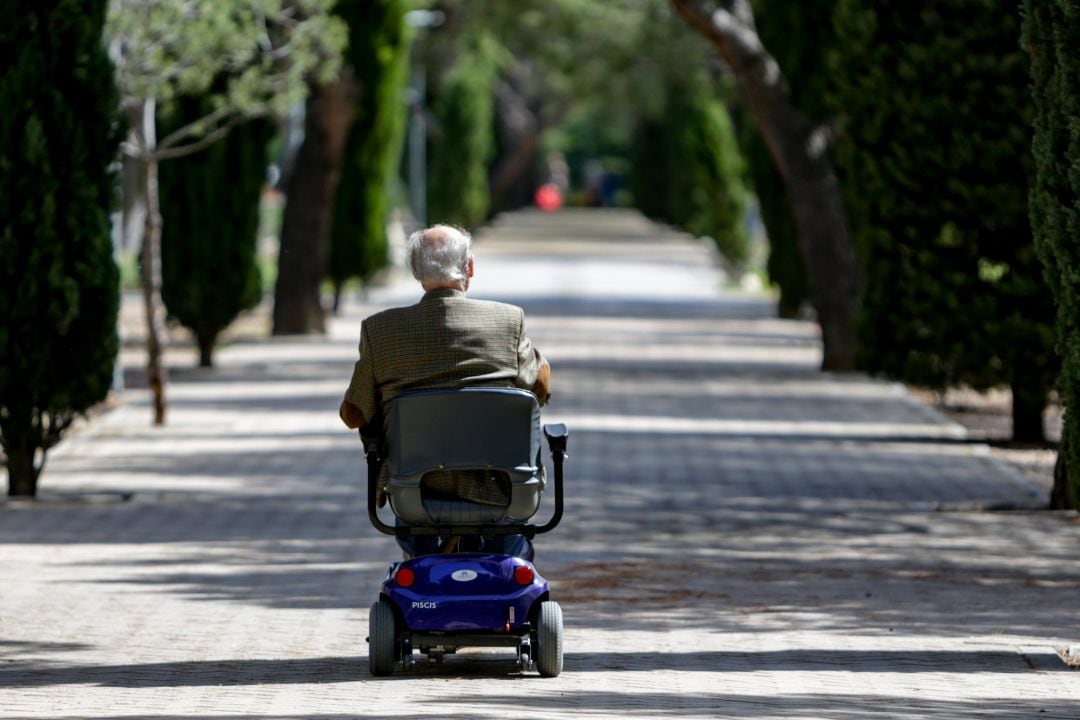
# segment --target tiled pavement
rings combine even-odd
[[[378,680],[368,676],[365,643],[367,611],[395,545],[369,527],[362,506],[363,462],[357,438],[339,426],[335,412],[354,357],[359,321],[374,307],[415,299],[416,289],[403,279],[348,305],[326,339],[241,340],[222,350],[217,370],[174,372],[169,425],[153,430],[144,392],[130,389],[119,406],[85,426],[52,456],[38,504],[0,504],[0,718],[692,717],[769,718],[1080,718],[1080,675],[1066,668],[1051,650],[1080,642],[1080,524],[1073,515],[1033,511],[1041,496],[950,424],[887,382],[817,373],[818,345],[810,325],[771,319],[771,305],[760,296],[724,290],[707,248],[625,213],[523,214],[506,219],[478,238],[474,293],[524,304],[533,336],[554,364],[555,394],[544,420],[564,419],[571,428],[566,520],[538,543],[538,564],[567,614],[566,670],[555,680],[517,672],[508,654],[470,653]],[[183,366],[189,351],[169,356]]]

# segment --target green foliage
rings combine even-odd
[[[1080,58],[1075,51],[1080,45],[1080,3],[1075,0],[1024,0],[1023,40],[1031,58],[1032,85],[1035,109],[1033,146],[1035,177],[1030,196],[1030,215],[1037,249],[1045,267],[1045,277],[1057,302],[1057,348],[1063,362],[1058,387],[1066,410],[1061,452],[1066,459],[1068,504],[1080,509],[1080,276],[1076,273],[1080,265],[1080,136],[1076,129],[1080,124]]]
[[[637,42],[647,12],[669,13],[666,0],[622,0],[603,2],[584,0],[440,0],[432,4],[447,13],[447,23],[425,37],[429,72],[437,81],[442,71],[450,69],[464,42],[482,33],[497,46],[504,76],[511,76],[531,106],[547,119],[560,120],[563,108],[587,106],[607,108],[609,118],[618,118],[632,95],[636,97],[644,79],[632,72],[641,57],[672,50],[661,46],[646,47]],[[702,45],[688,32],[683,34],[684,46]]]
[[[204,97],[213,110],[227,104],[253,115],[270,101],[276,111],[284,112],[303,99],[307,74],[316,71],[321,81],[330,81],[336,74],[337,64],[325,61],[345,44],[345,27],[329,13],[334,0],[111,0],[106,36],[123,44],[117,66],[118,85],[133,97],[155,97],[161,103],[182,95]],[[220,81],[224,70],[229,73],[223,86]]]
[[[777,63],[788,84],[794,105],[813,122],[828,122],[830,113],[825,101],[833,80],[826,63],[827,51],[835,39],[830,18],[837,0],[804,0],[800,2],[786,2],[782,0],[752,0],[759,36]],[[768,273],[771,281],[780,288],[779,312],[782,317],[793,317],[808,297],[808,284],[795,224],[784,183],[769,152],[755,129],[748,124],[740,137],[751,180],[769,240]]]
[[[164,163],[159,171],[162,221],[162,297],[169,314],[194,333],[200,349],[200,364],[209,367],[216,337],[244,310],[253,307],[261,298],[261,279],[256,263],[256,245],[261,191],[266,177],[268,143],[275,130],[271,120],[257,119],[235,128],[222,140],[199,152]],[[164,131],[179,127],[207,113],[205,98],[178,98],[172,113],[159,121]]]
[[[329,12],[335,0],[111,0],[105,38],[116,53],[116,79],[126,104],[136,104],[151,98],[162,105],[180,96],[201,97],[208,113],[162,140],[160,150],[182,145],[257,115],[283,114],[305,98],[309,76],[326,83],[336,76],[346,33],[344,23]]]
[[[463,39],[458,59],[446,78],[435,103],[434,112],[438,126],[436,135],[430,143],[429,158],[428,209],[429,221],[473,227],[486,220],[490,201],[488,172],[494,149],[494,116],[493,85],[496,78],[498,49],[493,39],[485,33]]]
[[[865,368],[913,383],[938,388],[961,384],[982,388],[1011,383],[1016,401],[1026,398],[1041,407],[1055,372],[1049,319],[1052,311],[1032,245],[1026,205],[1031,164],[1028,150],[1031,112],[1027,89],[1027,58],[1018,46],[1018,17],[992,0],[943,0],[932,5],[866,0],[838,0],[833,74],[837,81],[831,102],[846,117],[846,140],[837,150],[853,232],[866,263],[866,287],[860,328]]]
[[[386,264],[388,247],[386,228],[392,205],[405,121],[404,90],[408,65],[410,43],[403,18],[410,4],[405,0],[341,0],[336,11],[348,22],[349,42],[346,59],[353,69],[360,92],[358,106],[347,138],[333,211],[328,256],[328,275],[338,286],[351,276],[366,279]]]
[[[728,111],[715,96],[708,80],[699,76],[696,82],[674,82],[670,88],[662,112],[641,121],[632,156],[631,184],[636,206],[649,216],[675,224],[695,235],[713,238],[721,252],[734,263],[745,263],[748,253],[748,241],[745,229],[746,193],[743,178],[743,166]]]
[[[430,81],[429,92],[436,109],[460,57],[482,36],[490,45],[498,71],[496,118],[491,131],[507,130],[502,143],[496,141],[489,164],[495,180],[513,178],[513,185],[500,187],[499,209],[532,202],[534,188],[546,179],[545,153],[563,152],[575,180],[582,178],[585,163],[599,159],[609,171],[627,166],[632,131],[643,108],[651,102],[654,74],[647,76],[649,59],[687,48],[703,49],[704,42],[688,31],[682,32],[679,44],[639,41],[652,14],[671,18],[667,0],[620,0],[611,3],[580,0],[437,0],[433,5],[446,12],[446,24],[425,34],[421,49]],[[436,127],[432,133],[432,152],[440,153],[447,137]],[[445,202],[432,200],[445,207],[453,204],[452,198]],[[445,191],[429,183],[431,193]],[[452,176],[453,166],[443,168]]]
[[[112,68],[101,43],[105,1],[57,0],[28,3],[5,0],[0,6],[0,54],[4,68],[0,81],[0,261],[0,439],[7,457],[11,493],[33,494],[46,452],[76,417],[107,396],[117,351],[118,271],[113,259],[108,212],[113,200],[114,178],[108,169],[115,160],[121,130]]]

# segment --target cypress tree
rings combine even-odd
[[[766,269],[770,282],[779,289],[777,316],[784,318],[794,318],[798,316],[803,303],[809,300],[809,290],[806,270],[786,188],[763,141],[754,132],[753,136],[745,138],[742,145],[748,168],[748,174],[756,195],[759,209],[769,242],[769,251],[766,263]]]
[[[965,385],[980,389],[1009,384],[1013,393],[1013,431],[1015,440],[1042,440],[1042,414],[1057,367],[1052,351],[1051,304],[1034,251],[1026,205],[1031,170],[1030,151],[1031,102],[1027,90],[1028,60],[1019,46],[1019,18],[992,0],[943,0],[932,5],[866,0],[837,0],[833,103],[846,119],[846,141],[836,148],[853,232],[865,259],[866,281],[860,328],[863,367],[913,384],[937,388]]]
[[[1045,276],[1057,302],[1057,348],[1062,364],[1058,387],[1066,411],[1052,500],[1053,507],[1080,509],[1080,311],[1080,204],[1080,136],[1076,129],[1080,124],[1080,59],[1075,51],[1080,45],[1080,3],[1076,0],[1024,0],[1023,40],[1031,58],[1032,91],[1035,109],[1033,151],[1036,176],[1030,194],[1030,215],[1037,249],[1045,267]]]
[[[430,221],[472,227],[480,224],[486,219],[491,202],[488,172],[494,153],[495,133],[493,87],[497,74],[496,44],[484,34],[465,38],[461,45],[461,54],[445,78],[434,102],[434,112],[439,129],[429,152],[428,214]]]
[[[274,133],[273,122],[261,117],[234,128],[225,138],[196,153],[161,163],[159,178],[163,225],[161,241],[162,298],[170,316],[192,331],[198,345],[200,366],[211,367],[216,338],[242,311],[255,306],[261,298],[261,279],[256,260],[260,199],[267,168],[267,146]],[[171,115],[162,119],[161,128],[166,135],[172,126],[181,126],[206,115],[209,111],[204,99],[188,97],[179,99]]]
[[[0,439],[6,456],[10,496],[34,496],[48,451],[77,416],[105,397],[111,385],[117,349],[118,273],[113,257],[108,213],[114,196],[113,166],[121,135],[118,94],[113,82],[113,69],[101,42],[106,0],[42,0],[33,4],[4,0],[0,5],[0,137]]]
[[[633,148],[631,184],[636,206],[649,216],[674,224],[695,235],[712,237],[720,251],[732,262],[741,263],[747,259],[748,246],[744,223],[747,199],[743,176],[743,164],[730,118],[725,107],[715,96],[710,82],[702,75],[686,81],[674,81],[669,88],[666,101],[658,114],[642,119]]]
[[[352,276],[366,279],[386,265],[388,248],[386,226],[392,207],[405,120],[404,92],[410,47],[404,16],[409,6],[407,0],[341,0],[336,11],[346,20],[349,30],[349,44],[345,57],[353,70],[359,90],[359,99],[349,131],[333,208],[327,266],[327,274],[334,283],[337,296],[343,283]]]

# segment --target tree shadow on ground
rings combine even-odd
[[[671,671],[721,673],[797,672],[934,673],[1033,673],[1018,653],[999,651],[860,651],[828,649],[750,652],[726,651],[661,651],[582,653],[568,652],[565,656],[565,673],[624,671],[633,672]],[[366,658],[357,657],[262,660],[245,659],[106,665],[73,665],[39,664],[31,660],[0,668],[0,686],[16,688],[85,685],[126,688],[187,687],[263,685],[324,684],[371,680]],[[511,652],[485,652],[450,658],[440,663],[428,663],[418,654],[419,662],[407,671],[398,670],[386,680],[399,681],[428,678],[488,679],[533,677],[535,673],[521,673]]]

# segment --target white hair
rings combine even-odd
[[[414,277],[424,285],[438,285],[467,280],[467,264],[472,257],[471,246],[471,236],[463,229],[446,225],[435,225],[429,228],[411,233],[406,244],[406,256],[409,267]]]

